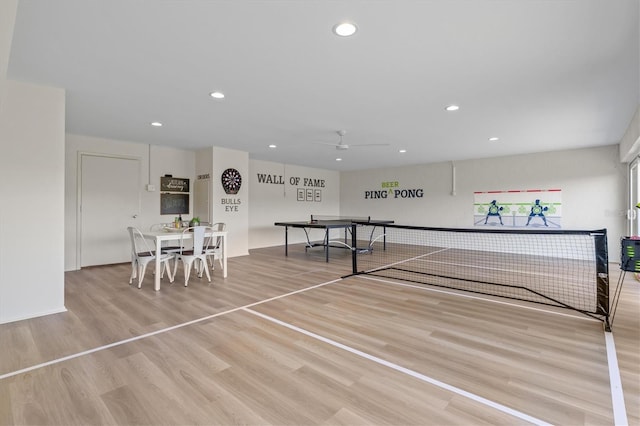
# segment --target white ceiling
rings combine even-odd
[[[187,149],[216,146],[248,151],[251,158],[337,170],[356,170],[616,144],[620,141],[640,101],[639,0],[436,0],[426,1],[248,0],[19,0],[8,73],[8,78],[67,89],[67,132]],[[347,130],[344,140],[347,144],[385,143],[389,146],[352,147],[347,152],[314,142],[337,142],[339,129]],[[360,30],[350,38],[336,37],[331,30],[335,23],[346,19],[355,22]],[[227,98],[217,101],[208,96],[214,89],[224,92]],[[461,105],[457,113],[443,110],[449,104]],[[151,121],[163,121],[163,128],[150,127]],[[490,136],[500,137],[500,142],[488,142]]]

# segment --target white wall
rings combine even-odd
[[[182,178],[189,178],[191,191],[190,204],[190,212],[193,212],[193,187],[195,175],[195,153],[191,151],[148,145],[137,143],[70,134],[66,135],[65,196],[65,270],[75,270],[79,268],[76,255],[77,241],[77,208],[78,190],[77,186],[78,176],[78,152],[84,152],[107,155],[117,155],[137,157],[141,159],[142,170],[141,195],[141,204],[140,215],[136,220],[138,228],[145,229],[155,223],[171,222],[175,215],[160,215],[160,177],[168,174]],[[146,191],[145,185],[149,182],[155,186],[155,191],[151,192]],[[190,215],[183,215],[184,220],[190,219]]]
[[[639,105],[620,143],[619,156],[621,162],[631,163],[640,153],[640,107]]]
[[[281,245],[284,241],[284,228],[274,226],[275,221],[306,220],[311,214],[338,215],[340,210],[340,172],[263,161],[249,160],[246,152],[215,147],[203,149],[196,152],[123,141],[92,137],[82,135],[66,134],[65,214],[65,270],[75,270],[79,268],[76,257],[77,241],[77,196],[78,152],[85,152],[108,155],[130,156],[140,158],[142,167],[141,210],[138,220],[138,227],[145,228],[155,223],[171,221],[174,216],[162,216],[159,212],[159,179],[166,174],[191,179],[191,190],[190,211],[193,212],[193,187],[198,176],[208,174],[211,188],[210,201],[213,222],[226,222],[229,235],[229,257],[248,255],[248,249]],[[221,172],[230,167],[238,169],[242,173],[243,184],[239,193],[235,195],[225,194],[220,183]],[[297,189],[320,190],[320,201],[297,201]],[[258,173],[279,176],[286,180],[285,184],[258,183]],[[304,234],[291,232],[291,242],[304,242]],[[156,192],[146,192],[145,187],[149,181],[156,186]],[[299,178],[298,184],[292,184],[291,179]],[[325,185],[315,187],[313,183]],[[149,170],[149,149],[151,166]],[[239,200],[240,204],[230,204]],[[187,220],[191,215],[182,217]]]
[[[207,215],[203,214],[199,217],[201,221],[215,223],[212,219],[212,210],[213,204],[212,200],[213,194],[213,147],[203,149],[196,151],[196,161],[195,165],[196,171],[196,180],[206,181],[208,187],[208,191],[204,190],[205,194],[201,195],[206,199],[198,200],[198,205],[208,206],[206,208]]]
[[[17,8],[17,0],[4,0],[0,2],[0,111],[2,110],[5,96],[6,76],[10,54],[11,44]]]
[[[229,257],[248,255],[248,240],[249,212],[251,207],[249,186],[246,181],[248,173],[248,153],[224,148],[212,147],[212,154],[211,185],[212,197],[211,202],[212,222],[225,222],[228,237],[227,248]],[[222,173],[228,169],[235,169],[241,174],[241,186],[237,194],[226,194],[221,183]]]
[[[64,220],[63,192],[64,188],[64,149],[65,95],[63,90],[38,86],[7,80],[6,76],[18,0],[3,0],[0,4],[0,150],[0,200],[0,307],[0,323],[9,322],[64,311],[64,276],[63,272]],[[35,261],[22,255],[31,251],[34,241],[46,256],[40,257]],[[48,232],[44,239],[39,227],[45,224]]]
[[[254,248],[275,246],[284,244],[284,228],[273,226],[276,221],[298,221],[309,220],[311,214],[322,215],[338,215],[340,211],[340,172],[321,169],[311,168],[257,160],[250,160],[249,165],[250,204],[249,217],[249,247]],[[306,201],[306,189],[320,191],[321,200]],[[289,233],[290,242],[301,242],[305,241],[303,231]],[[297,189],[305,190],[305,201],[298,200]],[[258,174],[263,175],[262,184],[259,180]],[[325,186],[312,186],[316,184]]]
[[[200,174],[209,173],[211,181],[211,209],[214,220],[228,223],[231,256],[246,255],[249,249],[281,245],[284,241],[284,230],[273,225],[276,221],[305,220],[312,214],[368,216],[393,219],[406,224],[451,227],[472,227],[473,191],[540,188],[562,188],[563,224],[564,229],[608,228],[610,246],[614,247],[627,226],[623,216],[626,206],[626,165],[618,162],[616,146],[456,162],[456,195],[452,196],[452,163],[437,163],[390,169],[340,172],[248,159],[247,153],[219,148],[210,148],[196,152],[151,146],[151,183],[159,186],[159,177],[165,174],[194,179]],[[148,183],[148,145],[73,135],[67,135],[65,269],[76,269],[75,249],[76,239],[75,231],[77,151],[137,156],[142,159],[143,184]],[[384,181],[398,181],[403,189],[424,189],[424,197],[410,199],[364,200],[364,190],[380,189]],[[141,227],[168,220],[159,214],[159,192],[147,192],[142,188]],[[220,174],[228,167],[239,168],[243,177],[243,187],[237,196],[224,194],[220,184]],[[321,189],[321,201],[297,201],[297,189]],[[226,211],[223,199],[240,200],[237,212]],[[304,186],[304,178],[323,181],[324,187]],[[304,234],[291,232],[291,242],[303,242]],[[258,179],[259,174],[271,176],[272,184]],[[297,185],[292,184],[291,178],[301,178]]]
[[[2,191],[0,209],[0,323],[12,321],[64,311],[64,229],[64,150],[65,94],[63,89],[37,86],[4,79],[3,107],[0,113],[0,179]],[[30,256],[37,242],[38,257]]]
[[[341,214],[350,215],[369,215],[375,218],[392,219],[402,224],[438,227],[473,228],[474,191],[558,188],[562,190],[562,229],[597,229],[606,228],[608,232],[609,256],[611,261],[619,261],[619,239],[626,233],[626,164],[620,163],[617,145],[595,148],[463,161],[455,162],[456,176],[456,196],[452,195],[452,163],[439,163],[387,169],[347,172],[341,174],[340,200]],[[364,190],[380,189],[383,181],[398,181],[401,188],[424,188],[423,198],[364,200]]]

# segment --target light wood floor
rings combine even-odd
[[[541,305],[518,306],[512,301],[479,296],[468,297],[432,287],[393,283],[361,277],[339,278],[351,272],[348,252],[335,251],[328,265],[319,249],[306,254],[301,246],[292,246],[286,259],[282,247],[252,250],[250,256],[229,259],[229,278],[223,279],[219,270],[214,271],[212,283],[192,277],[188,288],[180,285],[181,269],[174,285],[164,280],[160,293],[153,290],[153,276],[148,273],[141,290],[127,284],[131,265],[103,266],[66,273],[66,313],[0,325],[0,425],[172,424],[375,425],[455,425],[500,424],[613,425],[614,419],[605,337],[601,323],[562,309],[560,315]],[[628,273],[613,329],[628,424],[640,425],[640,284]],[[611,282],[614,287],[619,271],[611,265]]]

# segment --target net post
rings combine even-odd
[[[357,236],[356,234],[357,224],[353,223],[351,225],[351,235],[352,239],[351,243],[352,259],[352,271],[353,275],[358,273],[357,266]]]
[[[593,233],[595,252],[597,288],[597,313],[604,316],[604,325],[606,331],[611,331],[610,322],[610,310],[609,287],[608,255],[607,242],[607,237],[606,228]]]

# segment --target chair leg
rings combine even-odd
[[[166,267],[167,273],[167,274],[171,283],[173,283],[175,275],[173,274],[172,273],[171,268],[169,262],[169,260],[165,260],[167,261],[163,261],[163,272]]]
[[[191,263],[184,261],[183,262],[184,267],[185,281],[184,286],[187,287],[188,285],[189,278],[192,267],[192,263]]]
[[[132,261],[132,271],[130,277],[129,284],[132,284],[134,278],[136,278],[136,276],[137,266],[135,261]]]
[[[174,264],[173,275],[175,278],[177,271],[178,263],[178,259],[176,256],[174,259]]]
[[[209,272],[209,268],[207,267],[206,260],[205,261],[203,267],[203,268],[205,271],[209,282],[211,282],[211,277]]]
[[[161,279],[164,278],[165,268],[170,279],[170,282],[173,282],[173,279],[171,275],[171,268],[169,262],[170,259],[165,260],[161,261],[163,265],[161,272]]]
[[[196,265],[196,269],[198,274],[198,278],[202,278],[203,273],[205,268],[207,268],[207,264],[206,259],[203,263],[200,259],[196,259],[195,262],[198,262],[194,265]]]
[[[141,288],[142,280],[142,278],[141,280],[143,266],[142,265],[138,265],[137,272],[137,284],[138,282],[137,288],[139,289]]]
[[[140,266],[138,281],[138,288],[141,288],[142,281],[143,281],[146,270],[147,265],[148,264],[144,263]]]
[[[173,276],[175,279],[175,275],[177,264],[178,259],[175,256],[171,258],[167,261],[167,267],[170,268],[171,268],[171,260],[173,260],[174,267],[173,270]]]

